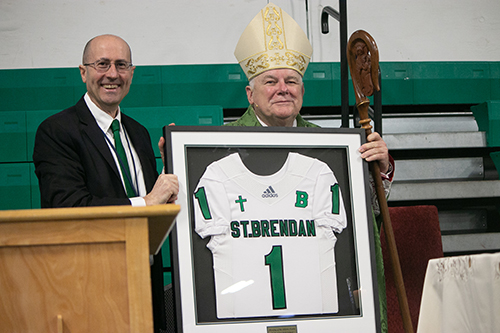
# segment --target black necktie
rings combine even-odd
[[[112,123],[111,128],[113,132],[115,143],[115,147],[124,181],[127,195],[129,198],[135,196],[135,193],[131,184],[131,175],[127,159],[120,135],[120,123],[116,118]]]

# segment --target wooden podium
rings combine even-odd
[[[157,252],[174,224],[174,219],[180,209],[179,205],[170,204],[146,207],[119,206],[0,211],[0,332],[55,332],[59,333],[94,332],[153,332],[153,323],[149,255]]]

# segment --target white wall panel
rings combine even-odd
[[[1,0],[0,5],[0,68],[76,67],[80,62],[83,46],[90,37],[104,33],[112,33],[124,37],[132,47],[135,63],[140,65],[235,63],[233,52],[240,35],[248,23],[267,2],[266,0],[227,0],[209,1],[187,0],[180,1],[160,0]],[[358,29],[365,29],[375,38],[380,49],[380,61],[498,61],[500,57],[500,0],[421,0],[417,1],[401,0],[352,0],[347,2],[349,34]],[[309,12],[305,12],[306,0],[273,0],[292,16],[309,35],[314,48],[313,61],[340,61],[338,24],[330,17],[330,34],[322,35],[320,29],[320,15],[322,7],[327,5],[338,9],[338,0],[307,0]]]
[[[500,30],[500,0],[439,0],[420,0],[416,1],[402,0],[379,0],[375,1],[363,0],[347,1],[348,25],[348,37],[356,30],[361,29],[370,33],[375,39],[380,50],[380,61],[500,61],[500,41],[498,37]],[[330,17],[330,27],[331,31],[329,35],[321,35],[320,16],[323,6],[329,6],[338,10],[338,0],[309,0],[311,31],[314,50],[313,61],[340,61],[338,23]]]

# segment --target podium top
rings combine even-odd
[[[24,222],[47,221],[94,219],[117,218],[149,217],[166,216],[176,216],[180,210],[180,206],[175,204],[160,205],[140,207],[124,206],[110,206],[88,207],[54,208],[19,210],[10,210],[0,211],[0,223],[7,222]]]
[[[4,234],[0,238],[0,247],[5,245],[22,243],[26,245],[42,242],[44,238],[43,234],[48,233],[46,237],[50,242],[54,242],[56,230],[62,231],[58,235],[64,235],[63,229],[76,235],[76,242],[82,242],[81,233],[88,235],[88,239],[95,239],[95,233],[87,233],[92,229],[106,220],[122,223],[126,220],[137,219],[147,219],[149,246],[150,254],[158,253],[164,241],[174,226],[176,216],[180,210],[180,206],[175,204],[160,205],[140,207],[124,206],[109,206],[41,209],[0,211],[0,234]],[[71,242],[66,236],[61,236],[64,242]],[[67,227],[62,225],[73,225]],[[33,238],[27,237],[30,234]]]

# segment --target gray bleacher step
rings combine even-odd
[[[467,157],[465,158],[444,158],[422,159],[400,160],[395,160],[395,167],[396,171],[394,177],[394,182],[405,181],[419,181],[442,180],[483,180],[485,174],[483,157]]]
[[[479,129],[472,112],[455,112],[453,113],[422,113],[388,114],[383,114],[383,126],[382,131],[384,136],[391,134],[425,133],[460,132],[477,132]],[[338,128],[342,125],[340,115],[321,115],[319,116],[303,115],[304,119],[308,120],[322,127],[333,128]],[[349,127],[354,127],[354,123],[351,115],[349,122]],[[371,126],[375,125],[372,121]]]
[[[479,207],[474,207],[464,208],[459,206],[455,209],[439,210],[439,223],[442,232],[452,234],[471,232],[486,232],[488,229],[488,220],[487,216],[488,214],[487,209]]]
[[[383,134],[425,133],[433,132],[437,133],[446,132],[478,132],[478,126],[472,113],[473,112],[456,112],[454,113],[429,113],[407,114],[387,114],[383,115]]]
[[[450,199],[483,198],[500,197],[500,180],[482,180],[478,181],[454,181],[432,182],[393,182],[391,192],[388,201],[410,201],[429,200]]]
[[[442,237],[443,250],[445,254],[453,254],[454,252],[458,252],[462,253],[467,252],[478,252],[493,251],[500,250],[500,233],[474,233],[470,234],[444,235]]]
[[[428,133],[417,133],[395,134],[388,134],[384,135],[384,139],[387,145],[390,150],[405,149],[430,149],[453,148],[468,148],[487,147],[485,132],[430,132]]]

